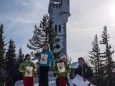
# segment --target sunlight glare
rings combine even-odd
[[[115,1],[114,1],[111,6],[110,9],[110,14],[115,25]]]

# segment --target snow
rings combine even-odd
[[[48,72],[49,80],[49,86],[56,86],[55,83],[55,81],[56,77],[54,77],[53,72],[54,71],[50,71]],[[16,82],[15,85],[16,86],[23,86],[23,80],[20,80]],[[39,79],[40,78],[36,77],[34,79],[34,86],[38,86],[38,83]]]
[[[56,86],[55,79],[55,77],[49,77],[49,86]],[[15,85],[16,86],[23,86],[23,80],[20,80],[16,82]],[[39,78],[35,77],[34,82],[34,86],[38,86],[38,79]],[[70,86],[73,86],[72,81],[73,80],[69,80],[70,84]]]
[[[56,86],[55,79],[55,77],[49,77],[49,86]],[[23,86],[23,80],[20,80],[16,82],[15,85],[16,86]],[[39,78],[35,77],[34,82],[34,86],[38,86],[38,79]],[[73,86],[72,81],[74,79],[71,79],[69,80],[70,86]],[[94,86],[96,85],[92,85],[90,86]]]

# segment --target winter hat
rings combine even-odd
[[[27,54],[26,54],[24,60],[28,60],[26,59],[31,55]]]
[[[79,62],[81,60],[85,62],[84,58],[83,57],[79,57],[78,60]]]
[[[66,58],[64,59],[68,58],[64,55],[63,54],[60,58],[60,60]]]

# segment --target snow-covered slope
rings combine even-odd
[[[55,79],[55,77],[49,77],[49,86],[56,86]],[[19,80],[21,81],[17,81],[15,84],[15,86],[23,86],[23,80]],[[38,86],[38,78],[35,78],[34,81],[34,86]],[[72,82],[72,78],[70,81],[69,79],[70,86],[73,86]],[[95,85],[90,85],[93,86],[97,86]]]
[[[49,86],[56,86],[55,85],[55,77],[50,77],[49,80]],[[16,82],[15,85],[16,86],[23,86],[23,80],[20,80]],[[39,79],[35,77],[34,80],[34,86],[38,86],[38,83]],[[53,84],[54,85],[52,85],[52,84]]]
[[[55,77],[49,77],[49,86],[56,86],[55,79]],[[20,80],[16,82],[15,85],[16,86],[23,86],[23,80]],[[38,78],[35,78],[34,81],[34,86],[38,86]],[[71,84],[72,80],[69,80],[70,84],[70,86],[73,86],[72,82]]]

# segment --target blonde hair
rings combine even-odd
[[[50,51],[50,47],[49,43],[46,43],[42,46],[47,45],[48,47],[49,52]]]

